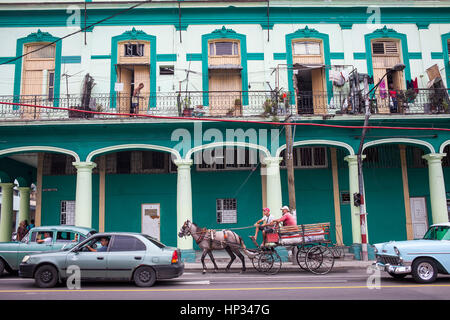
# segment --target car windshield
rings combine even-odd
[[[430,227],[426,234],[424,235],[423,239],[428,240],[450,240],[450,227],[448,226],[433,226],[435,227]]]

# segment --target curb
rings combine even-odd
[[[365,270],[372,265],[375,261],[346,261],[344,262],[339,262],[335,263],[331,271],[331,272],[336,271],[345,272],[351,270]],[[308,271],[303,270],[296,264],[289,262],[283,263],[280,272],[304,271],[306,272]],[[197,271],[201,272],[203,268],[201,263],[193,263],[185,262],[185,271]],[[242,266],[240,262],[236,263],[236,262],[230,267],[230,271],[240,271]],[[216,262],[219,269],[219,273],[225,272],[225,269],[228,263],[224,263]],[[213,264],[209,261],[205,261],[207,269],[207,273],[211,273],[214,269]],[[251,262],[249,263],[246,263],[247,272],[252,271],[258,272],[254,268]]]

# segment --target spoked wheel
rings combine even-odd
[[[299,246],[297,251],[296,258],[297,262],[301,269],[305,270],[307,271],[308,269],[306,263],[306,254],[307,252],[310,248],[310,246]]]
[[[341,246],[332,246],[334,247],[330,247],[330,249],[332,252],[334,257],[337,258],[341,258],[344,254],[344,248]]]
[[[306,254],[305,262],[307,267],[309,271],[315,274],[326,274],[331,271],[334,265],[334,256],[331,250],[323,245],[317,245],[310,248]]]
[[[251,258],[251,261],[253,266],[258,272],[262,272],[259,267],[259,261],[261,253],[259,250],[258,252],[254,252],[258,254],[255,257]]]
[[[266,250],[261,252],[259,256],[258,263],[258,268],[257,270],[266,274],[271,275],[277,274],[281,268],[282,263],[281,258],[275,250]]]

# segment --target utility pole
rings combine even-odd
[[[362,165],[362,151],[368,124],[370,115],[371,115],[370,111],[369,90],[368,75],[364,75],[364,90],[365,112],[364,126],[360,142],[359,150],[357,155],[358,171],[358,182],[359,188],[360,206],[360,216],[361,238],[361,253],[361,257],[363,261],[368,261],[367,234],[367,225],[366,221],[367,215],[365,202],[364,195],[364,189],[363,182],[364,184]],[[359,75],[356,81],[359,87]]]
[[[289,207],[292,215],[296,218],[296,208],[295,185],[294,173],[293,152],[293,142],[291,121],[290,116],[286,120],[285,130],[286,140],[285,159],[287,171],[288,186],[289,202]]]

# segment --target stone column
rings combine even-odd
[[[447,154],[443,153],[431,153],[423,156],[423,158],[427,160],[428,163],[429,179],[430,197],[432,213],[432,218],[433,224],[447,222],[449,222],[448,217],[445,186],[441,159]]]
[[[92,228],[92,169],[96,167],[96,164],[93,162],[73,162],[72,164],[76,167],[77,171],[76,191],[75,206],[75,225],[79,226]]]
[[[348,162],[349,172],[349,186],[350,200],[351,216],[352,234],[353,244],[361,243],[361,234],[360,215],[360,211],[359,207],[354,206],[353,200],[353,196],[355,193],[359,193],[358,170],[358,164],[357,155],[349,155],[343,159]]]
[[[180,160],[175,160],[174,162],[177,166],[177,234],[181,228],[186,220],[190,220],[192,223],[192,197],[191,174],[191,166],[194,162],[191,160],[182,159]],[[193,241],[192,237],[181,238],[177,237],[177,247],[183,250],[193,250]]]
[[[30,198],[31,188],[29,187],[18,187],[20,198],[19,219],[19,223],[24,220],[27,220],[29,224],[30,222]]]
[[[270,210],[271,214],[277,219],[281,217],[282,197],[281,183],[280,176],[280,163],[283,159],[280,157],[267,157],[262,160],[266,167],[261,172],[262,175],[266,175],[266,193],[267,201],[266,199],[267,206]]]
[[[12,222],[13,212],[13,191],[14,183],[0,183],[2,194],[1,212],[0,223],[0,242],[6,242],[11,241],[12,231],[12,226],[13,220]]]

